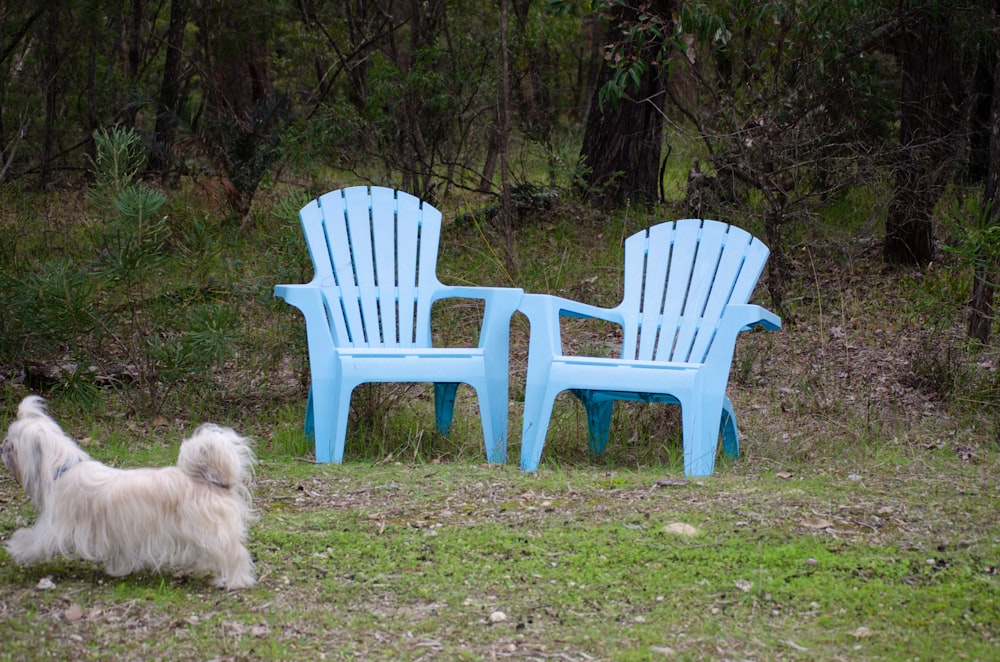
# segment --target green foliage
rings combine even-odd
[[[132,189],[134,194],[148,187],[133,187],[148,157],[137,131],[116,124],[112,129],[95,131],[93,135],[96,151],[94,156],[88,158],[94,181],[90,188],[90,198],[95,208],[105,213],[112,213],[121,202],[120,197],[125,189]]]
[[[47,387],[83,405],[92,405],[111,387],[136,410],[152,415],[160,411],[171,392],[180,384],[211,376],[212,369],[233,355],[239,318],[232,306],[220,301],[205,300],[179,309],[171,291],[174,277],[181,266],[208,286],[208,265],[218,257],[217,242],[202,222],[192,222],[178,239],[172,231],[169,217],[163,212],[168,196],[139,179],[146,158],[140,135],[133,130],[118,127],[94,133],[96,152],[90,163],[94,180],[88,196],[99,218],[84,242],[63,252],[31,257],[19,279],[6,272],[3,277],[12,281],[4,302],[10,313],[4,352],[24,355],[29,361],[46,367]],[[180,239],[183,250],[174,250]]]

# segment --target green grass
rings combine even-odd
[[[961,651],[971,659],[990,659],[996,651],[1000,606],[997,600],[1000,528],[994,516],[994,466],[971,468],[944,462],[926,475],[848,475],[826,471],[781,478],[741,463],[707,481],[657,488],[658,471],[548,470],[531,477],[508,468],[466,463],[312,466],[264,457],[256,490],[261,513],[250,543],[262,577],[258,588],[234,594],[213,590],[196,579],[140,575],[122,579],[105,578],[92,564],[61,561],[26,570],[0,563],[7,658],[34,658],[42,641],[50,657],[136,658],[145,655],[284,659],[325,654],[328,658],[417,659],[429,654],[454,659],[507,655],[610,659],[657,659],[669,648],[679,659],[792,657],[802,659],[934,659],[943,651]],[[694,537],[671,533],[667,527],[679,521],[697,528]],[[11,530],[16,510],[4,509],[0,531]],[[16,485],[0,483],[4,500],[17,501]],[[56,586],[46,591],[35,587],[47,576]]]

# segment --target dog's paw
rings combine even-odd
[[[33,529],[24,528],[16,531],[11,535],[5,546],[7,551],[11,555],[15,562],[21,565],[30,565],[48,560],[51,556],[40,543],[39,534]]]
[[[215,578],[212,583],[214,587],[230,590],[240,590],[254,587],[257,583],[253,572],[239,572],[229,575],[221,575]]]

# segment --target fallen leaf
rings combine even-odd
[[[872,636],[872,632],[865,626],[861,626],[848,634],[856,638],[866,638]]]
[[[814,517],[807,518],[798,523],[799,525],[807,528],[820,530],[821,529],[833,528],[834,524],[822,518]]]
[[[691,481],[686,479],[672,479],[663,478],[655,480],[654,485],[657,487],[678,487],[690,485]]]
[[[794,474],[786,471],[776,472],[775,476],[779,478],[786,479],[790,479],[794,477]]]
[[[677,654],[675,650],[668,646],[651,646],[649,651],[656,653],[666,656],[670,656]]]
[[[699,534],[699,530],[693,526],[685,523],[675,522],[664,526],[664,532],[680,535],[691,536],[696,536]]]
[[[52,581],[50,577],[46,577],[41,579],[35,587],[39,590],[51,590],[56,588],[56,584]]]

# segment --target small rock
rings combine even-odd
[[[492,612],[489,617],[490,623],[495,623],[504,622],[508,620],[508,618],[505,612],[497,610]]]
[[[56,588],[56,584],[52,581],[50,577],[46,577],[41,579],[35,587],[39,590],[51,590]]]
[[[811,517],[799,522],[800,526],[811,529],[818,529],[816,530],[833,528],[834,524],[822,518],[816,517]]]
[[[699,532],[697,528],[689,524],[678,522],[674,522],[664,527],[664,531],[667,533],[689,536],[697,536]]]
[[[81,620],[83,617],[83,609],[78,603],[73,603],[63,611],[63,615],[64,619],[69,622],[75,622]]]

